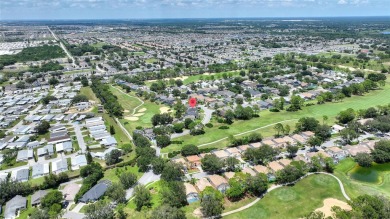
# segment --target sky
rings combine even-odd
[[[7,20],[66,19],[136,19],[159,18],[218,18],[271,17],[326,17],[349,16],[390,16],[390,0],[0,0],[0,20]]]

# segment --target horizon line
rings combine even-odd
[[[86,20],[84,21],[99,20],[154,20],[177,20],[184,19],[182,20],[201,19],[255,19],[290,18],[301,18],[305,19],[312,18],[365,18],[386,17],[390,17],[390,15],[359,15],[339,16],[335,16],[329,15],[331,16],[275,16],[253,17],[182,17],[152,18],[153,17],[147,18],[56,18],[52,19],[48,18],[40,18],[34,19],[36,18],[18,19],[1,19],[0,17],[0,22],[15,21],[81,21]]]

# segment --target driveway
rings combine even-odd
[[[147,171],[149,172],[145,172],[143,176],[139,179],[137,184],[145,185],[150,183],[156,181],[160,180],[160,175],[158,175],[154,174],[152,170]],[[126,199],[128,200],[133,196],[134,188],[128,188],[130,189],[126,190]]]
[[[210,122],[212,115],[212,114],[215,110],[210,109],[203,105],[200,106],[201,108],[204,112],[204,118],[203,116],[202,124],[204,124],[204,125]]]
[[[76,135],[77,140],[81,151],[83,153],[87,152],[87,150],[85,142],[83,138],[83,135],[81,131],[80,126],[78,123],[72,123],[73,127],[74,127],[74,131]]]

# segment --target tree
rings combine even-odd
[[[182,133],[183,132],[184,124],[185,123],[176,123],[173,125],[173,129],[175,133]]]
[[[325,219],[325,214],[321,211],[315,211],[313,212],[312,212],[305,216],[304,219]]]
[[[277,132],[276,136],[280,136],[281,135],[279,134],[284,132],[284,128],[282,124],[281,123],[277,123],[274,127],[274,128]]]
[[[290,111],[294,111],[301,110],[301,107],[302,109],[304,103],[304,99],[299,96],[293,95],[290,100],[291,104],[289,108],[289,109],[286,110]]]
[[[140,211],[143,206],[150,207],[152,203],[151,202],[151,195],[149,190],[144,187],[146,186],[141,185],[137,185],[134,189],[134,201],[136,205],[136,210],[139,211]]]
[[[83,102],[88,102],[88,97],[85,95],[79,94],[75,96],[74,96],[72,100],[72,102],[73,104]]]
[[[126,201],[126,192],[122,184],[118,183],[114,183],[110,186],[109,186],[105,194],[106,195],[113,201],[116,203],[125,203]]]
[[[346,144],[350,144],[353,140],[359,137],[359,133],[354,130],[355,129],[350,128],[346,128],[344,129],[339,132],[340,136],[342,139]]]
[[[186,219],[186,217],[185,212],[181,209],[174,207],[169,206],[169,205],[164,204],[156,208],[152,211],[150,219]]]
[[[160,157],[155,157],[152,161],[152,169],[154,174],[161,174],[165,166],[165,162],[166,163],[164,159]]]
[[[113,135],[115,134],[115,129],[113,125],[111,125],[110,128],[110,134]]]
[[[81,79],[82,86],[84,87],[88,86],[89,83],[87,78],[84,76],[82,76]]]
[[[259,148],[251,148],[247,149],[244,153],[244,158],[254,163],[255,164],[265,164],[273,160],[276,155],[279,154],[279,150],[268,145],[264,145]]]
[[[390,162],[390,140],[380,140],[380,141],[375,143],[374,149],[371,153],[371,154],[373,158],[376,163],[386,163]]]
[[[235,116],[234,112],[231,110],[227,110],[225,113],[224,117],[225,119],[225,123],[229,124],[233,124]]]
[[[283,169],[276,172],[276,182],[279,184],[283,184],[290,183],[294,182],[302,176],[304,175],[298,168],[292,165],[288,165]]]
[[[236,165],[240,163],[240,162],[237,158],[233,157],[228,157],[225,162],[226,164],[227,170],[232,171],[234,171],[236,167]]]
[[[184,121],[184,127],[187,129],[189,129],[190,124],[193,123],[193,120],[189,118],[186,118]]]
[[[315,136],[319,138],[322,141],[324,141],[328,140],[331,136],[331,127],[327,125],[318,125],[316,129],[315,130]]]
[[[294,157],[297,152],[299,148],[298,146],[289,145],[286,147],[288,154],[289,152],[289,155],[291,158]]]
[[[215,155],[213,154],[206,154],[202,160],[201,158],[201,165],[203,170],[207,172],[214,173],[221,171],[224,165],[222,160]]]
[[[173,207],[175,207],[179,208],[185,206],[187,203],[186,194],[186,190],[183,182],[179,181],[174,181],[170,182],[166,182],[166,187],[165,185],[161,193],[162,195],[163,203],[165,203]]]
[[[87,205],[85,209],[85,219],[103,219],[101,218],[108,219],[113,219],[115,218],[115,214],[113,210],[114,208],[109,204],[102,200],[95,203]]]
[[[372,165],[373,160],[371,156],[367,153],[357,153],[355,157],[355,161],[360,165],[358,166],[365,167],[371,167]]]
[[[182,103],[180,99],[177,99],[175,105],[173,107],[175,111],[175,117],[177,118],[181,118],[186,111],[186,106]]]
[[[183,146],[183,148],[181,150],[181,154],[184,156],[195,155],[199,153],[199,148],[196,146],[192,144],[187,145]]]
[[[182,167],[180,164],[172,162],[167,162],[165,165],[163,170],[161,174],[161,179],[165,180],[166,181],[173,181],[180,180],[183,175],[182,168]]]
[[[54,85],[53,86],[58,84],[59,82],[59,80],[54,77],[51,77],[48,82],[50,85]]]
[[[128,189],[133,186],[137,183],[137,177],[134,173],[128,172],[123,172],[125,173],[121,173],[121,176],[120,174],[119,179],[121,183],[125,189]]]
[[[382,219],[389,218],[390,212],[390,200],[382,196],[378,196],[362,195],[349,201],[349,205],[353,208],[349,211],[338,208],[334,208],[336,218],[359,218],[366,219],[364,218],[377,219]]]
[[[301,117],[296,124],[296,131],[299,132],[310,131],[314,131],[317,127],[319,125],[319,121],[312,117]]]
[[[41,199],[41,207],[46,209],[50,209],[54,204],[61,204],[61,203],[63,200],[63,196],[61,192],[57,190],[53,190],[49,192]],[[58,211],[57,213],[59,213]]]
[[[291,130],[290,124],[289,126],[288,124],[284,126],[283,133],[285,135],[289,135]]]
[[[47,95],[49,96],[47,96],[43,98],[41,99],[43,100],[41,100],[44,105],[50,104],[48,103],[53,100],[57,100],[57,98],[53,96]]]
[[[29,218],[30,219],[50,219],[50,216],[47,211],[39,209],[36,208],[31,214]]]
[[[307,142],[312,148],[313,146],[313,149],[316,150],[315,148],[317,147],[315,146],[320,146],[322,143],[321,139],[315,136],[313,136],[309,138]]]
[[[48,131],[50,127],[50,123],[48,121],[44,120],[43,121],[42,120],[38,126],[36,126],[35,130],[36,130],[38,134],[42,135],[48,132]]]
[[[233,201],[237,201],[241,199],[245,194],[245,190],[246,190],[242,182],[241,182],[235,178],[231,178],[230,180],[229,178],[229,189],[226,190],[226,195],[229,199],[229,200]]]
[[[170,137],[167,135],[159,135],[157,136],[156,137],[156,142],[158,147],[163,148],[167,146],[171,143]]]
[[[251,176],[247,181],[247,191],[253,195],[258,196],[260,196],[266,192],[268,188],[268,179],[266,175],[262,173],[260,173],[255,176]]]
[[[93,162],[93,158],[90,152],[87,152],[86,155],[87,164],[89,164]]]
[[[215,190],[211,187],[206,187],[204,191],[201,194],[201,199],[200,197],[201,202],[200,207],[201,205],[201,210],[203,217],[207,218],[211,217],[215,217],[219,216],[222,212],[224,208],[223,205],[223,196],[219,191]]]
[[[122,152],[116,149],[113,150],[109,153],[105,155],[105,160],[107,165],[110,165],[118,163],[120,160],[121,155],[122,157]]]
[[[337,119],[338,119],[340,123],[345,124],[346,124],[351,121],[355,119],[355,111],[351,108],[350,107],[349,109],[342,111],[338,114]]]

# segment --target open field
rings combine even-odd
[[[93,92],[91,88],[89,86],[87,87],[82,87],[80,90],[80,94],[87,96],[89,100],[96,101],[94,102],[99,103],[100,101]]]
[[[209,80],[211,79],[211,75],[213,75],[215,79],[222,78],[222,76],[224,73],[229,74],[233,75],[231,76],[235,76],[239,75],[239,71],[230,71],[228,72],[224,72],[209,74],[208,73],[196,75],[190,76],[184,80],[183,79],[183,84],[189,84],[193,82],[197,82],[197,81],[201,80],[201,77],[204,80]]]
[[[314,210],[323,206],[323,200],[330,198],[334,198],[342,201],[346,201],[342,194],[338,183],[333,177],[321,174],[319,175],[313,175],[303,179],[293,186],[284,187],[276,189],[265,195],[263,199],[258,202],[253,206],[247,209],[237,213],[224,217],[230,219],[243,218],[250,219],[273,218],[277,219],[284,218],[301,218]]]
[[[129,94],[126,94],[119,91],[120,87],[115,87],[110,86],[110,90],[114,95],[118,97],[118,100],[121,105],[124,109],[125,110],[124,115],[125,116],[131,115],[133,111],[133,109],[141,104],[143,102],[140,102],[137,98],[133,97],[130,97],[134,95],[133,93]]]
[[[127,166],[125,167],[119,167],[111,169],[109,169],[104,172],[104,176],[102,180],[109,180],[114,183],[117,182],[119,182],[119,177],[122,173],[127,172],[133,173],[133,174],[137,175],[138,179],[142,176],[142,173],[138,171],[138,167],[136,166],[130,167],[132,166]]]
[[[351,198],[356,197],[363,194],[378,195],[384,195],[390,198],[390,164],[375,165],[370,168],[362,168],[358,171],[358,175],[353,176],[354,178],[350,175],[354,173],[356,174],[357,168],[359,168],[352,158],[347,158],[339,163],[336,167],[335,174],[343,183],[345,187],[347,193]]]
[[[301,110],[296,112],[290,112],[284,111],[276,113],[265,110],[260,112],[260,117],[244,121],[242,120],[236,121],[231,125],[229,129],[225,130],[217,129],[223,124],[214,124],[214,128],[207,129],[205,134],[201,136],[186,136],[175,139],[177,141],[183,141],[182,145],[171,145],[163,149],[162,152],[168,152],[177,150],[186,144],[193,144],[198,145],[212,142],[226,137],[230,135],[233,135],[258,128],[263,126],[288,120],[297,119],[307,116],[314,117],[322,122],[322,117],[325,115],[329,117],[328,123],[331,123],[340,111],[350,108],[357,110],[360,109],[365,109],[373,106],[389,104],[390,102],[390,85],[388,79],[386,86],[379,90],[372,91],[362,96],[353,96],[350,98],[346,98],[341,102],[328,103],[320,105],[316,105],[305,107]],[[270,136],[275,134],[272,126],[259,132],[264,136]],[[219,142],[215,145],[208,145],[210,146],[225,147]],[[294,126],[289,125],[293,128]]]

